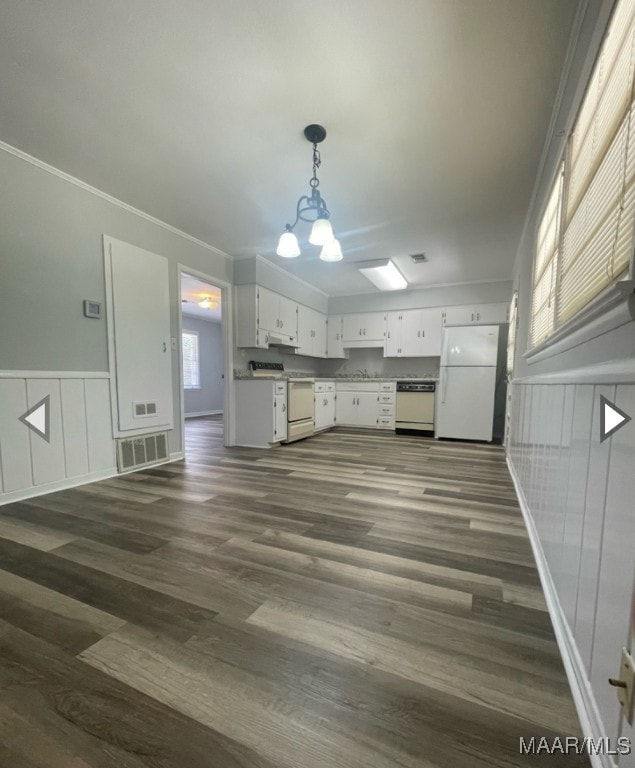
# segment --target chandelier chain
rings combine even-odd
[[[313,175],[309,183],[310,183],[311,188],[316,189],[319,185],[319,180],[317,176],[317,170],[321,165],[321,156],[319,151],[317,148],[317,143],[313,143]]]

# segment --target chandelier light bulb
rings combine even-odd
[[[343,256],[340,244],[337,239],[334,238],[323,245],[320,255],[320,259],[327,262],[336,262],[342,260]]]
[[[280,237],[276,252],[278,256],[286,258],[293,258],[300,255],[300,249],[298,240],[294,233],[290,231],[285,231]]]
[[[310,243],[314,245],[325,245],[334,239],[333,229],[329,220],[325,218],[318,218],[313,224],[309,240]]]

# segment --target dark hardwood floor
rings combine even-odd
[[[482,766],[589,765],[583,757],[519,754],[520,737],[579,735],[580,730],[502,449],[368,431],[337,430],[270,451],[222,447],[222,421],[208,417],[187,422],[187,460],[0,507],[0,767],[15,768],[478,768]]]

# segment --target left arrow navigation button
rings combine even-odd
[[[50,442],[50,395],[48,395],[19,417],[20,421],[36,434],[48,442]]]

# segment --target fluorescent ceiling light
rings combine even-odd
[[[399,290],[407,288],[408,283],[394,263],[390,260],[385,261],[371,262],[362,267],[358,267],[359,271],[372,282],[375,286],[381,290]]]

